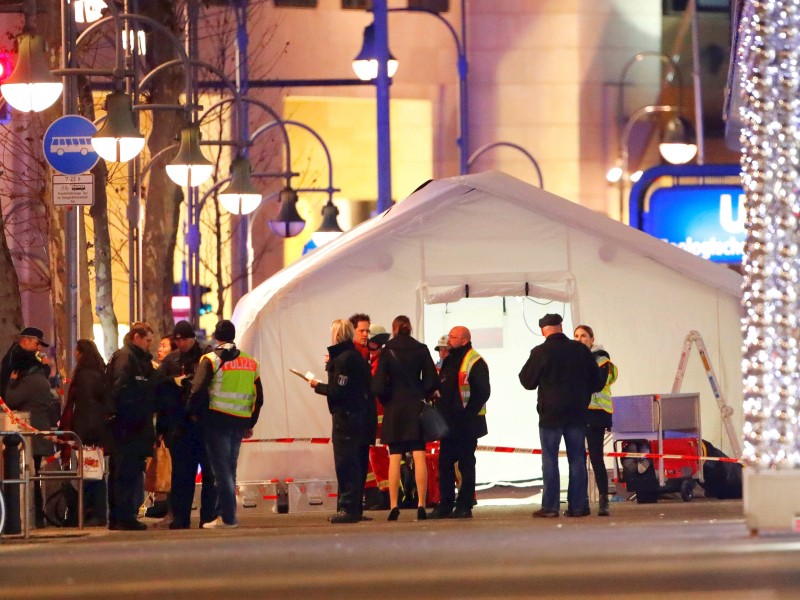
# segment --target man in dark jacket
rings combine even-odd
[[[40,431],[50,430],[54,424],[51,420],[52,395],[49,380],[50,372],[49,359],[38,350],[49,345],[44,341],[42,330],[32,327],[26,327],[19,335],[18,341],[9,352],[6,366],[7,376],[5,394],[4,398],[10,410],[30,413],[30,425]],[[42,459],[52,454],[54,449],[53,443],[41,436],[36,436],[31,439],[31,446],[36,475],[40,474]],[[45,526],[44,504],[41,481],[36,481],[34,487],[35,524],[38,529]],[[6,444],[12,444],[11,440],[7,439]]]
[[[326,396],[329,410],[332,417],[332,442],[338,489],[338,512],[329,519],[331,523],[355,523],[361,521],[363,509],[363,491],[368,466],[369,446],[374,443],[377,425],[374,400],[369,392],[371,375],[369,366],[353,343],[354,328],[351,322],[343,319],[333,322],[331,327],[332,345],[328,348],[329,360],[326,369],[328,373],[328,384],[311,379],[310,384],[316,393]]]
[[[600,372],[590,351],[584,344],[568,338],[562,331],[562,316],[555,314],[547,314],[538,322],[546,341],[533,349],[518,376],[524,389],[533,390],[538,388],[537,411],[539,415],[539,430],[542,449],[543,481],[544,486],[542,508],[532,514],[536,517],[559,517],[560,477],[558,465],[558,450],[562,436],[565,442],[569,467],[568,502],[567,516],[576,517],[589,515],[586,461],[584,439],[586,414],[592,393],[601,389],[604,383],[600,378]]]
[[[114,445],[110,460],[109,519],[109,530],[145,530],[147,526],[137,520],[138,510],[143,498],[143,480],[146,458],[152,454],[155,437],[153,422],[155,407],[150,380],[153,373],[152,356],[149,351],[153,338],[153,329],[147,323],[135,322],[125,337],[123,346],[111,356],[106,369],[106,377],[109,393],[111,418],[110,422]]]
[[[166,356],[158,370],[159,375],[163,382],[159,386],[161,404],[158,422],[158,430],[163,433],[172,458],[172,474],[170,496],[172,520],[169,524],[170,529],[189,529],[197,472],[200,465],[202,477],[202,490],[200,508],[200,526],[217,518],[215,484],[212,471],[204,445],[200,422],[190,420],[187,409],[192,379],[202,356],[213,350],[210,346],[203,347],[197,343],[195,331],[189,322],[183,320],[176,323],[172,338],[178,348]]]
[[[440,503],[430,514],[430,518],[471,518],[475,491],[476,471],[475,453],[478,439],[488,433],[485,415],[485,405],[490,395],[489,371],[485,360],[472,348],[470,331],[466,327],[458,326],[452,329],[447,337],[449,352],[444,359],[440,371],[440,398],[437,405],[449,428],[449,434],[441,440],[439,459],[439,479]],[[462,479],[459,496],[455,499],[455,466],[457,462]]]

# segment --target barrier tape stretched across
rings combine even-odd
[[[735,458],[688,455],[627,452],[607,452],[604,456],[616,458],[635,458],[640,459],[689,460],[740,463],[741,461]],[[244,443],[295,443],[328,444],[332,441],[330,437],[306,437],[302,438],[290,437],[288,438],[250,439],[243,440]],[[475,449],[482,452],[528,454],[541,455],[542,449],[521,448],[480,445]],[[30,432],[39,432],[39,430],[18,419],[0,397],[0,408],[11,417],[12,421]],[[60,440],[57,436],[45,436],[48,440],[61,444],[67,444],[73,447],[78,447],[72,442]],[[61,453],[57,453],[47,459],[48,463],[54,461]],[[563,451],[559,455],[566,455]]]
[[[654,459],[661,458],[667,460],[690,460],[740,463],[741,461],[735,458],[688,455],[648,453],[624,452],[607,452],[603,456],[618,458]],[[246,443],[302,443],[329,444],[332,438],[282,438],[252,439],[242,440]],[[519,448],[498,446],[479,445],[475,450],[484,452],[524,454],[542,455],[542,449]],[[566,452],[559,452],[560,456],[565,456]],[[375,444],[380,446],[383,444]]]
[[[14,423],[22,429],[32,433],[43,433],[34,427],[18,418],[7,405],[4,400],[0,396],[0,409],[8,415],[12,421]],[[72,448],[78,448],[78,444],[74,442],[60,439],[58,436],[50,435],[44,435],[43,437],[47,440],[57,444],[64,444],[68,445]],[[50,464],[56,460],[62,455],[60,450],[45,459],[46,464]]]

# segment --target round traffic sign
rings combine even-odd
[[[89,171],[99,161],[99,156],[92,147],[91,138],[97,130],[94,124],[84,117],[76,115],[68,115],[59,118],[50,125],[44,134],[43,145],[44,155],[47,161],[55,171],[67,175],[78,175]]]

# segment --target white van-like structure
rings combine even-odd
[[[240,300],[233,314],[239,346],[259,359],[266,403],[256,430],[256,439],[329,437],[331,426],[324,399],[288,369],[309,370],[324,379],[323,356],[329,343],[331,321],[362,311],[389,330],[393,318],[401,313],[411,317],[416,336],[430,347],[455,324],[471,328],[474,347],[486,358],[493,391],[487,409],[489,433],[480,444],[526,448],[539,448],[535,393],[523,390],[517,376],[532,347],[543,341],[536,322],[547,311],[564,315],[564,331],[570,336],[574,325],[587,323],[618,366],[620,378],[612,390],[618,395],[670,392],[684,340],[691,329],[701,332],[728,404],[734,409],[732,420],[736,433],[742,429],[740,298],[741,276],[728,268],[707,261],[562,198],[496,171],[431,182],[386,212],[357,227],[273,276]],[[334,477],[330,445],[260,441],[243,446],[239,479]],[[705,370],[695,354],[690,360],[681,391],[701,393],[702,436],[730,455],[731,450]],[[478,457],[478,482],[530,480],[542,476],[539,456],[482,453]]]

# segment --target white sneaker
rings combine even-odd
[[[223,521],[221,517],[217,517],[214,521],[203,523],[203,529],[233,529],[238,527],[237,523],[232,524],[228,524]]]

